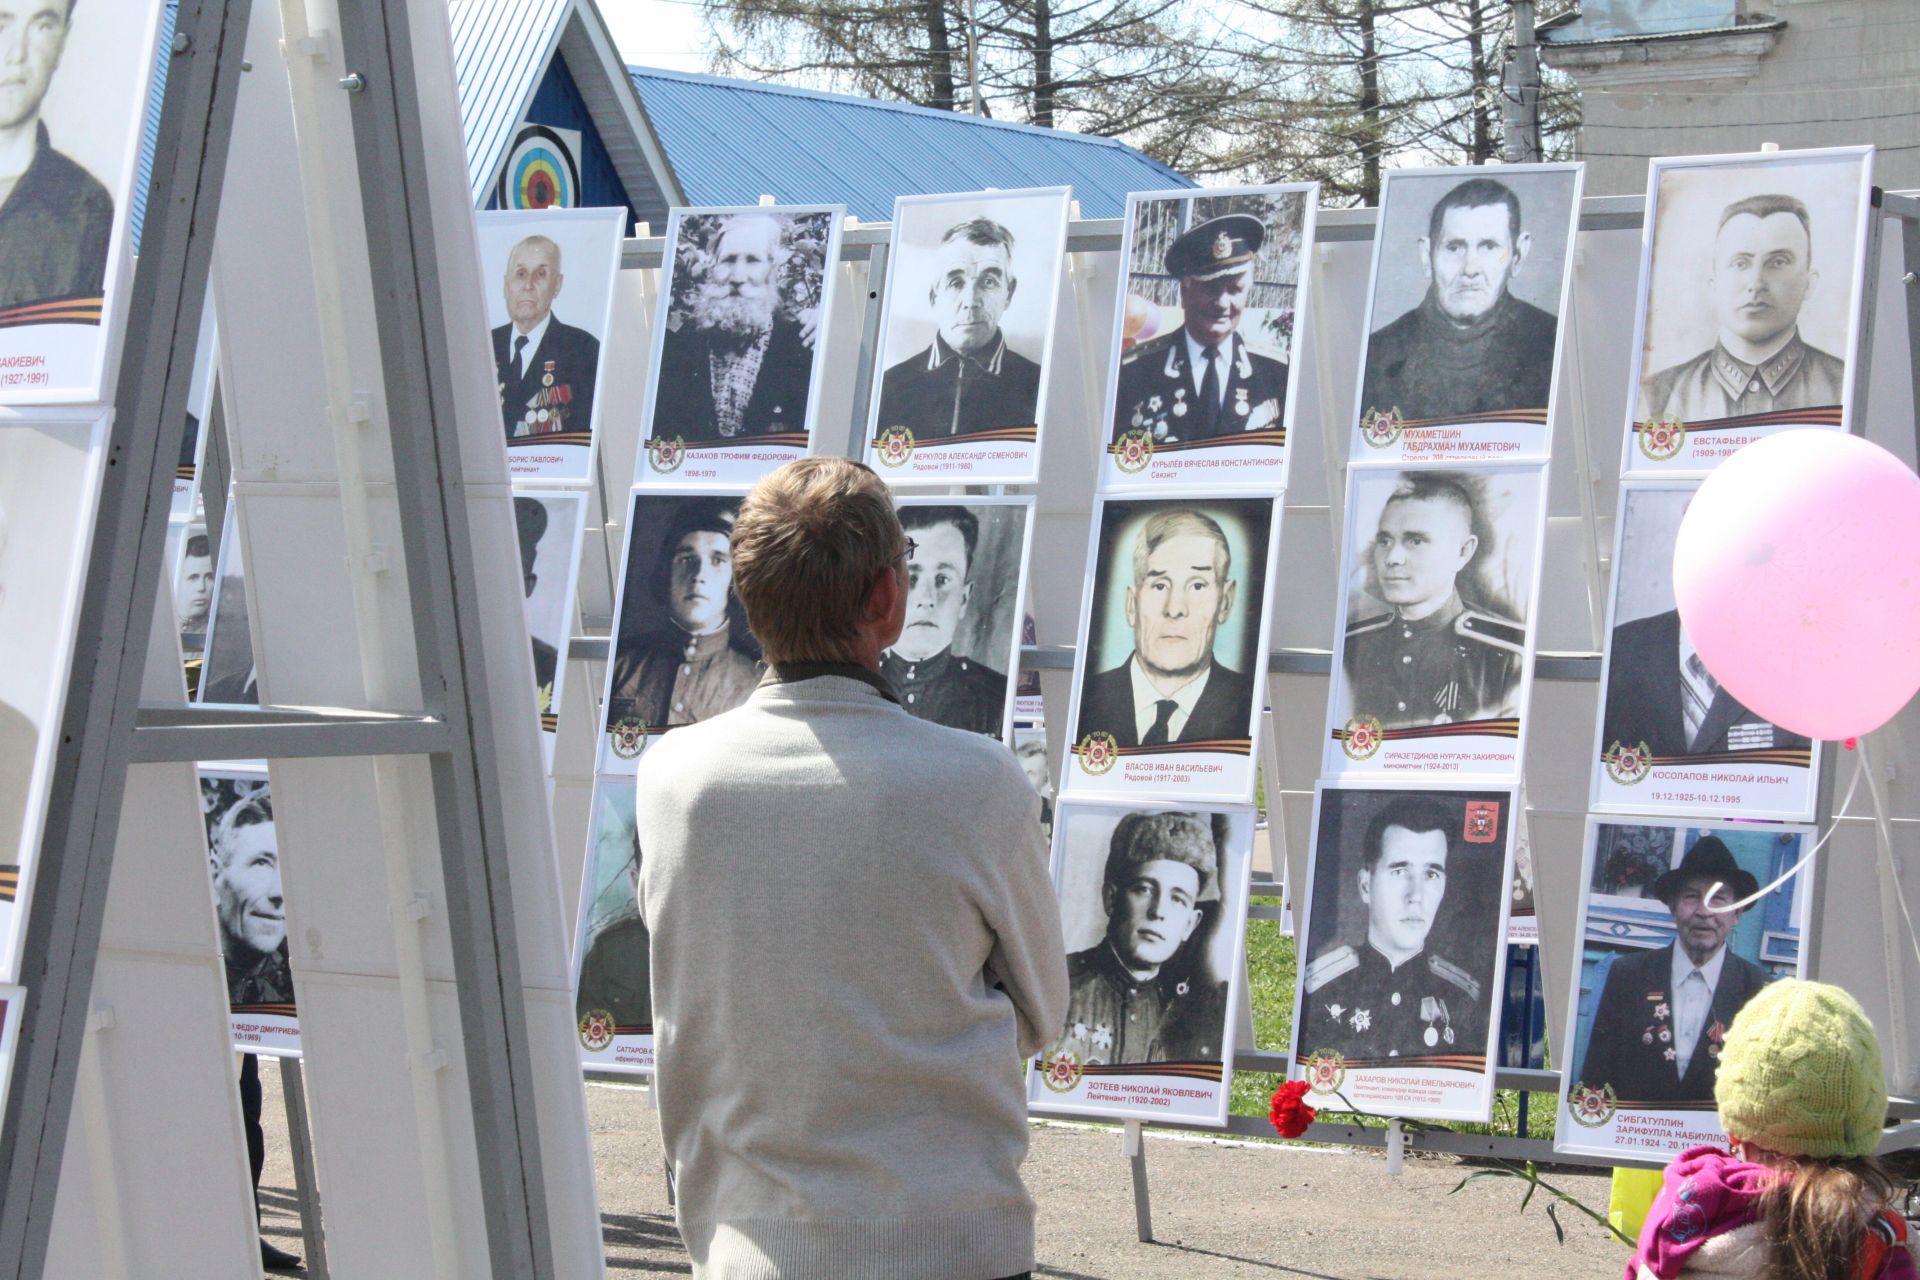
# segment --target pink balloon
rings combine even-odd
[[[1674,588],[1680,619],[1711,674],[1746,706],[1786,730],[1835,741],[1868,733],[1895,716],[1920,687],[1920,478],[1893,454],[1861,438],[1830,429],[1801,429],[1770,436],[1738,450],[1703,482],[1682,520],[1674,550]]]

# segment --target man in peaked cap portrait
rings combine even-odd
[[[1745,909],[1712,910],[1707,897],[1717,883],[1720,888],[1710,901],[1717,906],[1743,900],[1758,890],[1756,878],[1739,866],[1723,840],[1705,834],[1685,853],[1679,865],[1656,879],[1650,893],[1670,911],[1677,936],[1666,946],[1618,956],[1607,970],[1594,1013],[1587,1056],[1573,1079],[1589,1087],[1611,1086],[1618,1104],[1712,1103],[1722,1038],[1741,1007],[1770,980],[1762,967],[1729,951],[1727,943]]]
[[[1250,214],[1228,214],[1199,223],[1175,239],[1165,253],[1165,270],[1177,279],[1184,324],[1178,332],[1140,344],[1121,360],[1114,437],[1130,429],[1149,429],[1156,444],[1217,438],[1281,426],[1289,371],[1284,362],[1252,352],[1238,330],[1253,291],[1255,259],[1267,235],[1263,222]]]
[[[1067,956],[1070,999],[1061,1037],[1041,1052],[1043,1060],[1067,1049],[1083,1064],[1217,1060],[1221,1054],[1226,1012],[1226,982],[1213,973],[1206,945],[1221,908],[1218,899],[1220,856],[1209,817],[1200,813],[1136,811],[1123,816],[1112,832],[1101,888],[1107,930],[1099,944]],[[1211,887],[1215,891],[1212,903],[1201,901]]]
[[[899,640],[881,656],[881,670],[911,714],[944,725],[997,737],[1003,732],[1007,705],[1007,676],[975,658],[953,654],[954,637],[974,599],[973,569],[980,536],[978,517],[965,507],[908,505],[898,508],[899,523],[907,535],[908,594],[905,621]]]
[[[1485,1053],[1488,1014],[1481,981],[1470,970],[1428,948],[1429,936],[1447,890],[1448,868],[1463,821],[1460,809],[1429,795],[1409,794],[1390,800],[1370,819],[1363,836],[1357,886],[1368,915],[1367,937],[1363,945],[1341,944],[1320,953],[1309,964],[1304,977],[1300,1045],[1303,1054],[1329,1048],[1352,1060],[1380,1063],[1404,1057]]]
[[[943,437],[1013,426],[1031,426],[1037,422],[1040,379],[1040,365],[1010,348],[1000,323],[1019,286],[1014,270],[1015,237],[1006,226],[985,217],[975,217],[948,228],[937,249],[928,299],[937,331],[931,346],[887,368],[880,389],[878,429],[906,426],[919,438]]]
[[[599,339],[589,332],[560,320],[551,309],[564,284],[560,246],[547,236],[529,234],[509,252],[502,287],[509,321],[491,331],[505,434],[509,443],[561,432],[583,432],[590,429],[600,349]]]
[[[1558,320],[1551,314],[1513,296],[1511,286],[1531,250],[1532,235],[1522,228],[1520,200],[1507,185],[1489,178],[1471,178],[1443,194],[1430,212],[1427,234],[1418,241],[1419,262],[1429,286],[1420,304],[1373,332],[1368,343],[1362,412],[1397,410],[1406,419],[1457,419],[1474,415],[1548,407]]]

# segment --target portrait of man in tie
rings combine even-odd
[[[1121,749],[1239,739],[1249,736],[1252,715],[1257,711],[1254,674],[1265,664],[1258,643],[1267,589],[1267,535],[1273,517],[1271,499],[1187,499],[1104,503],[1088,640],[1089,659],[1074,737],[1106,732]]]

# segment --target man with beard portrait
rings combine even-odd
[[[781,221],[767,213],[744,213],[725,218],[714,237],[702,271],[698,271],[683,321],[664,335],[651,433],[655,437],[678,436],[691,443],[805,430],[813,360],[811,327],[786,314],[780,306],[779,280],[791,256]]]

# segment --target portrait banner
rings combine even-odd
[[[1045,711],[1039,669],[1027,667],[1022,663],[1016,686],[1015,719],[1016,727],[1041,727],[1045,721]],[[1031,585],[1029,583],[1023,607],[1021,646],[1034,646],[1038,644],[1037,625],[1031,597]]]
[[[908,598],[902,634],[881,656],[881,670],[913,716],[1011,742],[1027,567],[1030,556],[1034,497],[903,497],[896,507],[907,541]]]
[[[1804,934],[1816,863],[1742,910],[1724,910],[1779,877],[1804,854],[1815,828],[1766,824],[1704,826],[1634,819],[1588,819],[1577,929],[1582,945],[1568,1005],[1555,1150],[1596,1156],[1665,1160],[1697,1145],[1725,1145],[1714,1097],[1714,1080],[1726,1033],[1746,1001],[1774,978],[1806,976]]]
[[[1014,731],[1014,751],[1030,783],[1041,802],[1041,823],[1044,834],[1051,840],[1056,792],[1052,779],[1052,768],[1044,726],[1037,725],[1029,727],[1017,725]]]
[[[483,282],[500,281],[499,293],[490,293],[487,316],[511,480],[586,483],[593,474],[594,445],[601,406],[598,394],[604,346],[610,329],[625,211],[611,208],[556,208],[476,213]]]
[[[649,933],[640,915],[637,889],[640,861],[635,812],[635,781],[630,777],[596,777],[592,823],[585,863],[573,956],[573,983],[576,999],[576,1029],[582,1066],[586,1069],[626,1074],[651,1074],[655,1063],[650,991]]]
[[[885,304],[867,434],[866,462],[893,484],[1036,483],[1070,203],[1070,187],[898,198],[895,205],[885,288]]]
[[[222,954],[226,966],[233,1042],[237,1051],[280,1056],[300,1056],[300,1033],[287,938],[287,923],[270,784],[264,768],[223,765],[199,769],[202,809],[207,829],[210,872]]]
[[[0,423],[0,653],[6,656],[0,664],[0,982],[18,977],[25,904],[31,900],[33,868],[39,850],[97,507],[108,417],[82,421],[14,417]]]
[[[1617,518],[1607,644],[1603,664],[1591,807],[1597,811],[1810,821],[1813,817],[1821,744],[1768,722],[1718,685],[1688,641],[1675,602],[1672,577],[1673,540],[1699,481],[1629,481],[1622,484]]]
[[[8,78],[0,136],[0,175],[7,187],[0,209],[0,405],[87,404],[110,400],[131,285],[131,209],[164,5],[40,4],[10,5]]]
[[[1490,1118],[1495,1072],[1496,1003],[1504,989],[1513,828],[1518,806],[1517,788],[1435,784],[1409,789],[1324,781],[1316,789],[1314,829],[1300,940],[1290,1077],[1307,1081],[1312,1105],[1409,1118],[1486,1122]]]
[[[648,743],[671,729],[705,720],[744,703],[765,672],[759,644],[749,631],[745,611],[733,589],[731,538],[742,494],[689,491],[668,493],[635,491],[630,497],[627,540],[616,604],[596,772],[631,777]]]
[[[1068,955],[1069,1005],[1061,1029],[1029,1065],[1028,1097],[1033,1110],[1102,1117],[1225,1125],[1237,1026],[1229,1011],[1240,1005],[1254,813],[1249,806],[1118,805],[1065,802],[1054,831],[1052,868]]]
[[[202,660],[212,617],[212,602],[217,580],[214,546],[203,515],[183,524],[169,526],[167,544],[176,621],[183,658],[190,670]]]
[[[1623,449],[1622,475],[1703,475],[1746,443],[1796,427],[1848,428],[1864,298],[1864,277],[1872,204],[1873,147],[1652,159],[1649,168],[1631,377],[1635,392]]]
[[[1535,876],[1530,828],[1526,814],[1526,796],[1523,785],[1520,800],[1520,807],[1515,817],[1515,839],[1514,874],[1511,882],[1507,939],[1512,945],[1539,946],[1539,932]]]
[[[1390,170],[1383,185],[1371,271],[1356,425],[1349,452],[1353,462],[1493,462],[1547,457],[1564,316],[1569,312],[1573,253],[1584,171],[1579,163]]]
[[[767,472],[810,452],[826,358],[827,325],[837,276],[844,205],[675,209],[670,214],[664,242],[671,247],[654,330],[649,401],[634,482],[642,487],[750,485]]]
[[[194,701],[203,704],[259,706],[258,672],[253,651],[247,586],[238,517],[239,504],[230,499],[226,506],[210,608],[207,612],[205,647],[195,683]]]
[[[514,493],[513,501],[535,675],[536,697],[546,763],[550,770],[557,734],[558,717],[567,670],[566,651],[572,632],[580,559],[580,542],[584,528],[588,498],[584,491],[524,490]]]
[[[1075,667],[1062,793],[1068,797],[1251,803],[1254,797],[1279,533],[1276,497],[1214,492],[1150,498],[1096,497]]]
[[[1331,683],[1322,775],[1451,774],[1517,778],[1523,753],[1546,492],[1544,464],[1511,466],[1415,470],[1351,467],[1349,475],[1342,600],[1339,609],[1340,658]]]
[[[1317,212],[1318,183],[1213,190],[1137,193],[1128,196],[1121,259],[1128,271],[1117,304],[1106,408],[1109,428],[1097,479],[1109,491],[1257,484],[1285,488],[1298,382],[1288,376],[1299,364],[1311,273],[1307,268]]]

